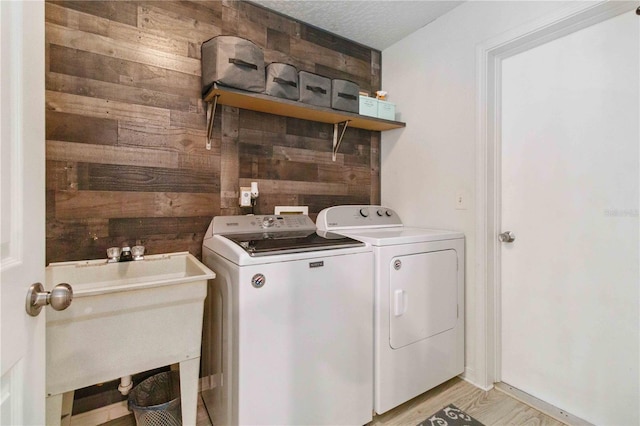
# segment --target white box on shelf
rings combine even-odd
[[[378,116],[378,100],[374,98],[360,95],[359,98],[359,114],[367,116],[376,117]]]
[[[395,121],[395,104],[385,101],[378,100],[377,111],[377,117],[383,119]]]

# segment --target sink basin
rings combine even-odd
[[[46,331],[47,344],[46,385],[48,397],[60,395],[84,387],[175,363],[180,363],[183,400],[185,391],[197,394],[197,387],[203,314],[203,302],[207,293],[207,280],[214,278],[215,274],[188,252],[145,256],[144,260],[119,263],[107,263],[103,260],[52,263],[46,269],[45,289],[50,290],[58,283],[65,282],[72,286],[74,295],[71,305],[64,311],[47,310]],[[183,403],[183,420],[186,408]],[[191,376],[186,384],[187,376]]]

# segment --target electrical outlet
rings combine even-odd
[[[251,188],[249,187],[240,187],[240,196],[239,203],[240,207],[251,207]]]

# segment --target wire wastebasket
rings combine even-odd
[[[175,371],[168,371],[156,374],[146,379],[133,388],[128,399],[128,403],[129,409],[133,411],[136,421],[137,426],[181,426],[182,422],[180,398],[180,390],[179,373]]]

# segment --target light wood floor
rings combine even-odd
[[[435,388],[382,415],[374,417],[369,426],[413,426],[417,425],[431,415],[449,404],[453,404],[487,426],[531,426],[535,425],[546,426],[560,426],[564,424],[496,389],[484,391],[458,378],[455,378]]]
[[[415,426],[435,412],[452,403],[487,426],[560,426],[565,425],[496,389],[484,391],[458,378],[455,378],[380,416],[376,416],[367,426]],[[206,410],[200,400],[198,407],[197,426],[211,426]],[[135,426],[135,421],[132,415],[103,424],[103,426]]]

